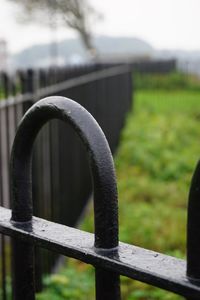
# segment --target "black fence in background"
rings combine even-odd
[[[104,132],[109,142],[112,153],[116,148],[119,140],[119,136],[126,114],[130,108],[132,101],[132,72],[128,66],[109,67],[108,65],[92,65],[71,70],[64,69],[32,71],[18,72],[14,78],[10,78],[5,74],[1,74],[1,96],[7,99],[0,101],[0,205],[9,208],[10,204],[9,169],[9,159],[11,147],[18,123],[27,109],[38,100],[50,95],[64,96],[75,100],[88,110],[97,120]],[[58,120],[53,120],[42,129],[36,141],[33,162],[33,184],[34,214],[40,217],[67,225],[74,226],[78,221],[91,194],[91,179],[85,152],[79,140],[69,126]],[[2,299],[6,300],[7,278],[11,270],[9,240],[2,235],[0,246]],[[37,289],[41,290],[41,280],[42,274],[51,271],[56,259],[55,254],[45,252],[37,249],[36,269]]]
[[[144,73],[156,73],[163,74],[172,72],[176,70],[177,68],[177,64],[175,59],[171,59],[169,60],[162,60],[150,61],[146,61],[134,62],[130,64],[133,71],[136,72],[143,74]]]
[[[147,60],[140,60],[138,59],[137,61],[127,58],[127,60],[119,61],[121,60],[112,60],[103,64],[106,68],[107,67],[114,65],[128,65],[132,70],[134,72],[142,74],[154,73],[163,74],[173,72],[177,70],[177,63],[176,59],[169,59],[165,60],[159,59],[151,60],[145,59]],[[96,68],[98,65],[97,63]]]

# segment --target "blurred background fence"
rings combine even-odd
[[[155,73],[161,74],[176,71],[176,63],[173,59],[169,61],[161,61],[134,63],[102,63],[86,65],[72,68],[53,68],[46,70],[35,70],[19,71],[11,76],[1,72],[0,80],[0,205],[10,208],[9,169],[9,156],[17,125],[28,108],[39,99],[52,95],[68,97],[78,102],[90,112],[101,126],[108,140],[112,153],[116,150],[121,130],[124,124],[125,118],[132,105],[132,98],[134,90],[134,81],[133,74],[137,81],[140,75]],[[58,120],[54,120],[44,126],[36,142],[33,160],[33,184],[34,214],[43,218],[71,226],[76,225],[82,214],[88,200],[91,195],[92,187],[89,168],[86,156],[78,139],[69,127]],[[9,240],[2,236],[0,246],[0,274],[3,300],[7,299],[7,293],[9,285],[10,261],[10,255]],[[42,274],[52,271],[57,257],[51,253],[36,249],[36,267],[37,289],[40,290]]]

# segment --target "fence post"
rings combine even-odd
[[[188,212],[187,231],[187,276],[189,280],[195,284],[200,285],[200,258],[199,260],[200,254],[200,161],[199,161],[193,176],[189,196]]]
[[[118,215],[117,192],[115,174],[112,157],[108,144],[102,131],[91,115],[81,106],[77,103],[69,99],[62,97],[48,97],[36,103],[24,116],[16,134],[12,150],[11,161],[11,180],[12,204],[12,219],[13,225],[25,227],[29,230],[32,231],[32,181],[31,162],[33,143],[41,127],[48,121],[52,119],[59,119],[69,123],[79,136],[86,148],[92,173],[94,192],[95,232],[95,251],[109,257],[116,257],[118,253]],[[34,290],[33,246],[29,243],[13,240],[14,272],[13,276],[14,292],[14,300],[20,300],[35,299]],[[101,300],[120,300],[120,294],[119,275],[113,272],[98,268],[96,271],[96,299]]]

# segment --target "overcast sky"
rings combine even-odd
[[[200,0],[125,0],[121,1],[117,0],[90,0],[90,2],[96,10],[100,11],[104,18],[98,23],[94,25],[93,32],[96,34],[104,34],[112,36],[125,36],[138,37],[143,39],[150,43],[153,47],[161,49],[173,49],[200,50]],[[49,29],[36,25],[21,25],[16,22],[16,11],[8,0],[1,0],[0,19],[0,38],[6,38],[10,52],[17,52],[33,44],[46,43],[51,42],[52,35]],[[75,35],[71,29],[58,29],[58,41],[68,37],[74,37]]]

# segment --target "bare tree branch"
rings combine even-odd
[[[63,25],[64,24],[78,32],[84,45],[89,52],[94,56],[95,50],[94,46],[92,42],[92,33],[91,26],[92,28],[92,23],[101,16],[88,4],[87,0],[7,0],[19,6],[21,10],[20,17],[20,22],[32,22],[39,21],[46,25],[51,25],[54,21],[55,17],[59,23]]]

